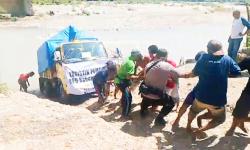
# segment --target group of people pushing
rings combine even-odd
[[[103,71],[98,72],[95,77],[93,82],[99,97],[99,101],[102,102],[106,99],[107,93],[102,94],[103,88],[107,80],[110,84],[113,79],[116,86],[122,93],[121,101],[122,111],[122,117],[128,119],[130,118],[131,105],[132,101],[131,84],[135,81],[140,80],[139,92],[142,98],[140,114],[143,117],[147,116],[149,107],[155,108],[158,106],[162,106],[160,111],[154,122],[157,125],[164,126],[166,123],[164,117],[170,113],[174,107],[179,101],[179,78],[187,78],[198,77],[199,79],[197,84],[187,96],[179,110],[178,115],[172,125],[174,127],[178,127],[180,119],[189,107],[188,120],[186,130],[196,135],[199,133],[215,127],[223,123],[226,119],[226,113],[225,106],[227,102],[227,97],[228,77],[237,77],[241,75],[241,71],[248,70],[250,73],[250,57],[245,56],[240,58],[240,63],[235,62],[243,36],[247,33],[250,28],[250,23],[243,18],[240,17],[240,11],[234,11],[233,13],[234,19],[232,27],[232,32],[229,39],[228,55],[225,55],[220,42],[216,40],[209,41],[207,45],[207,51],[201,51],[195,56],[196,64],[192,71],[188,72],[179,72],[175,62],[168,60],[168,53],[166,49],[158,48],[155,44],[148,47],[149,57],[144,57],[139,50],[132,50],[130,55],[117,71],[115,65],[112,61],[107,63],[107,69]],[[233,112],[233,120],[231,128],[225,134],[229,136],[233,134],[236,127],[239,127],[242,131],[247,132],[247,130],[244,125],[244,122],[250,122],[250,118],[248,116],[250,109],[250,79],[242,92]],[[195,130],[192,129],[191,124],[197,115],[204,110],[208,110],[205,113],[197,117],[197,124],[199,128]],[[203,119],[211,120],[205,125],[201,124]],[[143,68],[141,72],[137,73],[137,67]],[[243,33],[244,27],[247,27],[247,31]],[[98,84],[99,80],[103,80],[101,84]]]
[[[116,70],[115,62],[107,61],[107,69],[99,71],[95,76],[93,82],[99,97],[99,102],[104,102],[108,93],[105,89],[106,83],[110,84],[114,80],[115,85],[117,86],[122,93],[121,101],[122,113],[122,117],[126,119],[130,118],[132,98],[131,88],[132,82],[140,80],[139,92],[142,98],[140,114],[144,118],[149,112],[149,107],[154,108],[158,106],[163,106],[155,120],[155,125],[164,126],[166,123],[164,117],[170,113],[179,101],[179,78],[184,78],[199,77],[199,80],[197,84],[187,96],[179,110],[177,117],[173,123],[173,127],[178,127],[180,119],[185,112],[190,107],[188,115],[187,131],[194,133],[201,132],[215,127],[223,123],[226,119],[225,106],[227,102],[227,84],[228,77],[236,77],[241,75],[241,70],[246,70],[250,71],[250,57],[241,58],[242,60],[238,65],[231,57],[224,55],[221,42],[212,39],[207,45],[207,52],[203,51],[197,53],[195,57],[196,64],[193,70],[189,72],[181,73],[172,62],[168,58],[168,53],[166,49],[158,48],[154,44],[148,48],[150,57],[145,57],[137,50],[132,50],[131,54],[118,70]],[[244,121],[250,121],[248,114],[250,107],[250,83],[248,83],[236,105],[236,106],[233,112],[234,120],[232,126],[227,133],[227,135],[231,135],[237,126],[245,132],[248,132],[244,126]],[[198,114],[203,110],[207,110],[207,112],[197,117],[197,122],[199,129],[192,131],[191,123]],[[206,119],[212,120],[207,125],[203,126],[201,120]],[[139,65],[143,70],[136,74],[135,71]]]
[[[107,67],[103,70],[97,72],[93,79],[93,83],[99,98],[100,103],[105,102],[109,93],[109,85],[114,83],[116,87],[115,93],[115,97],[118,90],[122,92],[121,100],[122,114],[122,118],[129,119],[131,110],[132,98],[131,87],[132,83],[140,83],[139,92],[142,98],[140,114],[142,118],[148,115],[150,106],[154,111],[159,106],[163,106],[155,120],[155,125],[165,126],[166,122],[164,118],[167,115],[173,110],[174,106],[179,104],[179,78],[186,78],[199,77],[197,85],[188,94],[179,110],[178,115],[173,123],[173,127],[178,127],[180,119],[185,112],[190,107],[186,129],[189,132],[196,134],[215,127],[223,123],[226,119],[225,106],[227,102],[227,95],[228,77],[236,77],[241,75],[241,71],[248,70],[250,73],[250,57],[244,56],[240,58],[240,62],[236,64],[236,59],[243,36],[247,33],[250,28],[250,23],[245,19],[240,17],[240,12],[236,10],[233,14],[234,19],[232,27],[232,31],[229,40],[228,55],[225,55],[220,42],[216,40],[209,41],[207,45],[207,52],[203,51],[197,53],[195,57],[196,64],[192,71],[188,72],[180,72],[175,62],[168,59],[168,53],[166,49],[158,48],[155,44],[148,47],[149,56],[143,56],[139,50],[132,50],[130,55],[118,69],[115,63],[111,61],[106,62]],[[250,110],[250,78],[240,97],[233,111],[233,121],[231,127],[226,133],[227,136],[233,135],[235,128],[239,127],[243,132],[247,132],[243,122],[250,122],[248,115]],[[18,80],[20,86],[20,90],[27,92],[27,88],[28,78],[34,75],[34,71],[27,74],[21,74]],[[193,131],[191,124],[197,115],[204,110],[208,111],[197,117],[197,124],[199,128]],[[203,119],[211,120],[205,125],[201,124]],[[246,26],[248,28],[244,34],[243,31]],[[137,73],[138,68],[142,69]]]

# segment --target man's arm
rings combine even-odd
[[[136,75],[130,75],[126,78],[129,79],[133,80],[137,80],[141,77],[140,76]]]
[[[196,77],[196,76],[193,72],[189,72],[189,73],[180,74],[179,77],[182,78],[189,78]]]
[[[245,58],[238,64],[241,70],[242,71],[246,70],[250,64],[250,57],[247,57]]]
[[[182,78],[190,78],[198,76],[200,73],[201,68],[202,70],[202,60],[199,60],[196,64],[193,70],[190,72],[182,74],[178,77]]]
[[[136,64],[134,71],[134,75],[138,74],[137,73],[138,65]]]
[[[28,78],[26,81],[28,85],[29,86],[30,86],[30,82],[29,84]]]
[[[229,76],[232,77],[236,77],[241,75],[241,70],[237,63],[233,60],[230,58],[230,65]]]
[[[245,19],[246,18],[241,18],[242,23],[246,28],[247,26],[247,30],[243,33],[239,33],[243,36],[250,32],[249,29],[250,31],[250,22]]]

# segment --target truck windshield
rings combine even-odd
[[[65,44],[63,45],[64,55],[64,60],[67,61],[73,62],[78,61],[87,60],[91,60],[99,58],[103,58],[107,57],[107,54],[105,49],[102,43],[98,42],[89,42],[85,43],[73,43]]]

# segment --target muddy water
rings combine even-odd
[[[97,37],[104,42],[107,48],[112,50],[118,47],[122,52],[124,56],[128,55],[131,49],[136,48],[143,50],[145,55],[147,52],[147,47],[151,44],[156,44],[169,50],[169,54],[171,58],[178,62],[181,57],[189,58],[193,58],[197,51],[206,50],[206,43],[211,39],[217,39],[224,43],[224,49],[227,49],[227,40],[230,29],[230,25],[216,25],[201,24],[197,25],[181,26],[161,29],[153,30],[155,29],[147,30],[132,30],[110,31],[89,31],[89,33]],[[4,28],[0,28],[0,42],[1,40],[0,49],[0,82],[7,82],[10,87],[16,90],[18,89],[17,80],[20,73],[24,73],[33,70],[37,73],[37,50],[44,40],[55,33],[60,29],[55,28],[51,29],[41,27],[19,28],[13,28],[8,27]],[[32,86],[30,89],[38,89],[38,75],[37,75],[30,80]]]
[[[206,50],[206,45],[209,40],[213,39],[217,39],[223,43],[225,49],[227,49],[227,43],[228,35],[230,31],[230,26],[220,25],[202,25],[187,26],[181,26],[170,28],[161,29],[155,30],[139,30],[131,31],[133,30],[125,31],[96,31],[91,33],[96,35],[106,43],[106,45],[112,48],[119,47],[125,55],[128,55],[131,49],[136,48],[141,49],[146,55],[147,51],[147,47],[151,44],[155,44],[162,48],[166,48],[169,52],[171,58],[178,62],[181,57],[189,58],[193,58],[197,52],[202,50]]]

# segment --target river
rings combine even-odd
[[[160,29],[138,30],[98,31],[87,31],[92,35],[96,36],[102,41],[107,48],[113,50],[118,47],[121,50],[124,57],[128,56],[130,51],[135,48],[142,50],[144,54],[147,54],[147,47],[152,44],[156,44],[160,47],[165,48],[169,51],[169,57],[178,63],[181,57],[188,58],[193,58],[198,51],[205,50],[207,42],[211,39],[216,39],[222,42],[226,52],[227,47],[227,41],[230,30],[230,25],[220,24],[217,25],[213,24],[196,24],[198,25],[180,26],[170,28],[168,27]],[[0,42],[1,40],[0,49],[1,54],[0,57],[0,66],[1,70],[0,75],[0,82],[6,82],[12,89],[17,90],[18,88],[17,80],[20,73],[25,73],[31,71],[37,72],[37,50],[42,43],[48,38],[60,30],[56,28],[36,27],[5,27],[0,29]],[[38,89],[38,73],[36,76],[30,79],[31,85],[31,89]]]

